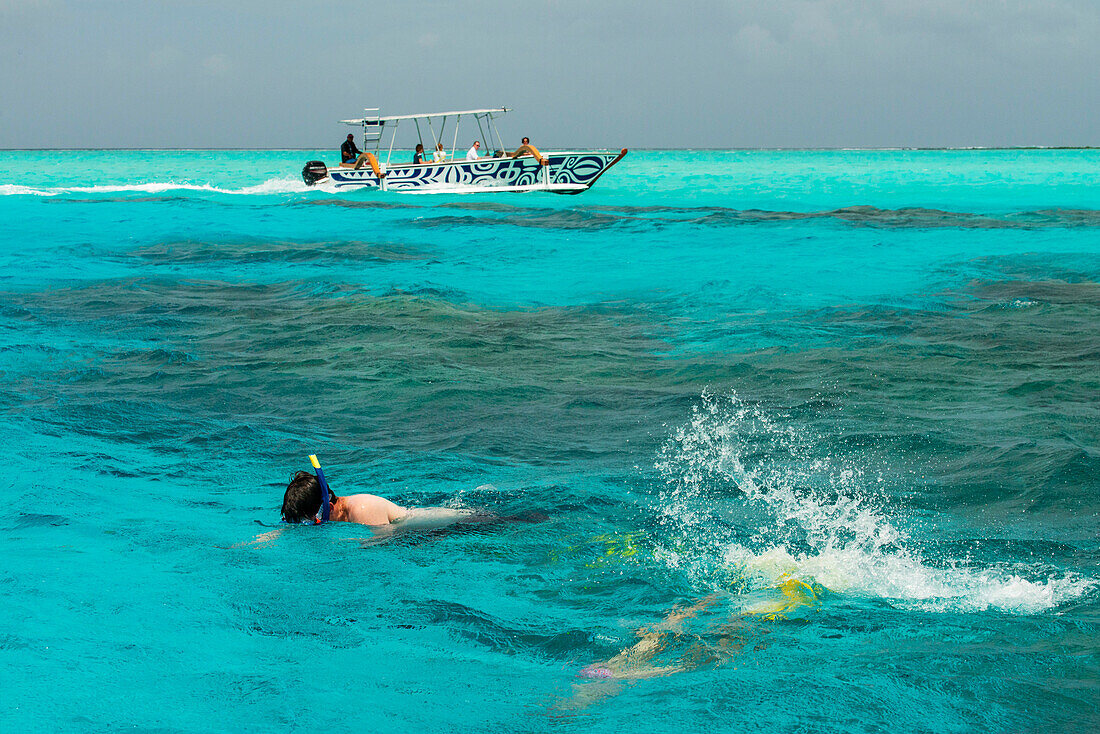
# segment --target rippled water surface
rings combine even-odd
[[[0,723],[10,731],[274,731],[326,729],[560,731],[1096,731],[1100,713],[1100,151],[633,152],[585,194],[422,196],[306,189],[296,173],[313,152],[0,152],[0,420],[9,465],[0,489],[11,510],[0,523]],[[509,520],[437,532],[376,536],[363,526],[278,527],[282,490],[317,452],[337,493],[376,492],[405,505],[471,507]]]

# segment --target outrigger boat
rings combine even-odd
[[[628,151],[564,151],[542,152],[542,161],[528,153],[513,157],[505,147],[494,120],[510,110],[502,108],[393,116],[380,116],[377,109],[366,109],[364,118],[340,121],[344,124],[362,127],[364,151],[374,142],[374,156],[379,160],[378,173],[369,164],[357,169],[343,166],[329,168],[321,161],[308,161],[302,173],[306,185],[329,183],[338,188],[363,187],[389,191],[442,193],[546,191],[565,194],[578,194],[590,188],[600,176],[625,156]],[[431,138],[431,150],[443,142],[449,120],[454,120],[449,155],[444,162],[406,163],[391,163],[399,122],[414,121],[418,140],[428,149],[420,123],[425,123]],[[499,147],[491,156],[465,161],[465,149],[459,149],[458,128],[463,116],[474,119],[487,149],[492,143],[490,136],[494,136]],[[385,162],[381,161],[381,145],[386,130],[392,131]]]

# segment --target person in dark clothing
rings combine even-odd
[[[358,157],[361,153],[355,144],[353,134],[348,134],[346,140],[341,146],[341,164],[351,163],[355,163]]]
[[[355,144],[353,134],[348,134],[346,141],[341,146],[341,167],[357,169],[361,168],[365,163],[369,163],[373,172],[377,175],[379,179],[383,178],[386,174],[381,171],[377,158],[371,153],[361,153]]]
[[[423,144],[419,143],[416,145],[413,162],[415,164],[421,164],[425,163],[425,153]]]

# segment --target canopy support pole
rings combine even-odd
[[[504,152],[507,152],[500,135],[494,119],[491,113],[488,113],[488,118],[491,130],[496,136],[500,147],[499,149]]]
[[[390,162],[398,125],[399,121],[395,121],[393,133],[391,137],[391,141],[388,152],[387,157],[386,165],[388,170]]]
[[[435,135],[434,128],[431,121],[431,117],[428,117],[427,120],[428,124],[433,140],[433,156],[434,154],[435,147],[439,142]],[[444,120],[445,123],[445,117]],[[442,129],[441,132],[442,135]]]
[[[481,115],[475,115],[475,119],[477,123],[479,129],[479,133],[481,137],[485,142],[487,151],[490,144],[491,144],[491,140],[485,136],[484,131],[482,128],[481,119]]]

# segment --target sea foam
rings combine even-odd
[[[156,182],[89,186],[53,187],[34,187],[11,184],[0,185],[0,196],[14,195],[51,196],[74,193],[88,194],[107,193],[137,193],[158,194],[176,191],[185,191],[237,195],[273,195],[314,191],[332,192],[334,188],[330,186],[308,186],[299,179],[290,177],[271,178],[258,184],[237,188],[227,188],[210,185],[178,182]]]
[[[845,466],[839,461],[818,456],[811,432],[734,396],[723,397],[705,391],[689,422],[675,430],[663,448],[656,466],[666,480],[658,508],[663,526],[673,532],[660,554],[668,564],[682,569],[702,584],[734,584],[738,589],[768,588],[789,577],[815,582],[834,592],[857,597],[883,600],[896,607],[938,612],[974,612],[993,609],[1024,614],[1046,611],[1082,596],[1097,585],[1095,580],[1035,566],[1007,565],[981,567],[970,560],[923,557],[914,539],[885,511],[880,495],[862,468]],[[735,503],[756,518],[754,530],[724,526],[714,518]]]

